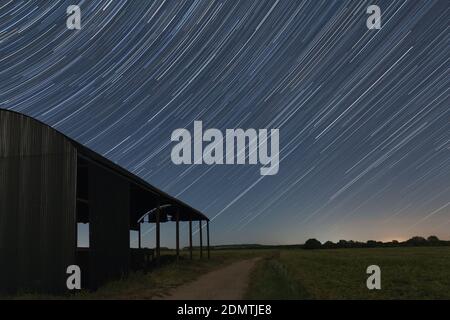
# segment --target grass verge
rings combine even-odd
[[[112,299],[151,299],[156,297],[160,297],[167,293],[172,289],[183,284],[194,280],[203,274],[225,266],[236,261],[266,255],[272,251],[266,250],[219,250],[211,252],[211,259],[199,259],[198,252],[194,252],[194,259],[190,260],[187,254],[183,253],[178,263],[173,259],[165,259],[169,261],[145,273],[141,271],[131,273],[125,278],[109,282],[94,292],[82,290],[74,294],[60,295],[48,295],[23,292],[13,296],[0,296],[0,299],[25,299],[29,300],[40,299],[87,299],[91,300]],[[162,252],[163,255],[174,255],[173,251]]]

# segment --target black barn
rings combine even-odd
[[[179,221],[189,221],[191,253],[192,258],[192,221],[207,221],[209,257],[209,219],[202,213],[152,186],[143,180],[50,127],[28,116],[0,108],[0,291],[13,292],[20,290],[31,290],[37,292],[61,292],[66,290],[67,266],[76,264],[82,267],[82,278],[85,286],[94,289],[108,280],[126,275],[133,266],[142,266],[142,259],[146,258],[146,249],[130,249],[130,230],[139,231],[139,248],[140,244],[140,223],[147,221],[157,223],[156,256],[159,257],[159,222],[173,221],[177,222],[177,256],[179,251]],[[77,223],[89,223],[89,249],[77,248]]]

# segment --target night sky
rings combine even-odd
[[[287,1],[124,1],[36,1],[0,0],[0,107],[31,115],[84,144],[170,194],[179,198],[211,217],[212,244],[255,243],[278,244],[301,243],[312,236],[322,241],[345,239],[403,240],[414,235],[433,235],[450,240],[450,143],[448,1]],[[204,128],[280,129],[280,167],[277,176],[260,176],[260,165],[174,165],[171,160],[171,132],[179,127],[193,130],[194,120],[202,120]],[[367,30],[366,7],[377,3],[382,9],[382,30]],[[67,30],[65,9],[72,4],[81,5],[81,30]],[[162,246],[173,246],[174,227],[166,223],[162,228]],[[153,245],[154,231],[147,229],[144,244]],[[187,240],[185,225],[181,236]]]

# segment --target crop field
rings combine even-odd
[[[375,248],[353,249],[309,250],[282,250],[260,261],[252,275],[246,298],[255,299],[450,299],[450,247],[409,247],[407,248]],[[370,265],[378,265],[381,270],[381,290],[368,290],[366,284],[367,277],[366,268]]]

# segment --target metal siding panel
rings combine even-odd
[[[129,272],[130,259],[129,228],[129,182],[116,175],[108,170],[94,164],[89,164],[89,194],[90,216],[90,262],[91,264],[89,277],[90,281],[90,287],[94,289],[103,284],[108,280],[120,278]]]
[[[74,263],[75,247],[75,214],[76,150],[64,136],[51,128],[20,114],[0,110],[0,175],[0,290],[14,291],[19,289],[36,291],[59,292],[65,290],[66,267]]]
[[[19,185],[18,180],[19,166],[18,162],[10,161],[7,159],[3,158],[0,163],[2,166],[2,184],[0,196],[0,210],[1,220],[0,231],[0,245],[1,249],[0,254],[0,290],[4,290],[10,292],[15,290],[16,286],[17,248],[17,244],[15,230],[17,230],[17,215],[19,200]]]

